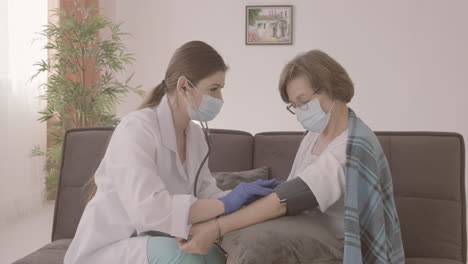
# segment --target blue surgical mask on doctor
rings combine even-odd
[[[335,101],[327,114],[323,111],[318,98],[314,98],[304,105],[299,107],[295,108],[297,119],[306,130],[317,133],[321,133],[327,125],[329,121],[331,113],[335,104]]]
[[[204,94],[202,94],[199,90],[192,82],[187,79],[190,85],[201,95],[202,95],[202,99],[200,104],[197,109],[193,106],[186,100],[187,104],[187,109],[190,119],[196,121],[205,122],[213,120],[221,110],[223,104],[223,100]]]

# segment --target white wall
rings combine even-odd
[[[47,53],[41,48],[45,43],[44,39],[32,42],[40,36],[34,33],[41,31],[41,26],[47,24],[47,0],[28,1],[24,0],[2,1],[1,15],[2,31],[6,30],[1,46],[2,57],[6,62],[2,63],[0,79],[2,93],[1,97],[2,103],[0,129],[3,133],[0,139],[4,148],[2,152],[1,162],[0,181],[0,229],[5,226],[5,223],[17,220],[19,217],[30,214],[40,209],[43,203],[44,176],[42,170],[43,158],[29,158],[33,146],[38,144],[44,148],[46,137],[45,125],[36,121],[39,116],[37,112],[41,107],[36,99],[40,92],[38,88],[39,83],[45,81],[45,76],[41,76],[36,80],[30,83],[30,78],[36,70],[32,65],[41,59],[47,59]]]
[[[8,41],[0,41],[0,147],[5,148],[8,141],[7,134],[6,124],[7,124],[7,83],[8,61]],[[8,14],[7,10],[8,6],[8,1],[0,1],[0,36],[6,36],[8,31]],[[7,157],[7,153],[4,151],[0,151],[0,181],[4,181],[5,178],[4,173],[6,171]]]
[[[162,80],[168,61],[174,50],[186,41],[197,39],[205,41],[212,45],[223,55],[230,67],[224,92],[225,105],[220,116],[211,123],[212,127],[247,130],[253,133],[272,130],[300,130],[295,118],[287,113],[277,91],[278,76],[285,63],[298,53],[312,49],[322,49],[338,60],[348,71],[355,83],[356,95],[351,105],[374,130],[419,130],[454,131],[464,134],[468,139],[468,123],[463,121],[468,109],[465,99],[468,94],[464,89],[468,79],[468,2],[460,0],[446,1],[433,0],[429,1],[414,0],[382,1],[361,0],[357,1],[262,1],[262,4],[294,4],[294,46],[248,46],[244,45],[245,4],[259,4],[258,1],[187,1],[117,1],[113,15],[116,20],[125,21],[124,29],[134,35],[128,42],[128,48],[137,55],[135,83],[141,83],[147,91]],[[122,115],[134,109],[141,102],[137,97],[131,97],[117,108],[117,112]]]
[[[132,66],[128,68],[128,73],[122,74],[127,76],[135,71],[134,83],[141,85],[148,91],[157,84],[161,82],[163,76],[173,48],[168,48],[168,38],[167,34],[171,30],[169,26],[172,21],[167,21],[168,15],[168,9],[171,1],[153,1],[149,0],[145,1],[129,1],[123,0],[109,1],[101,0],[99,3],[104,15],[114,20],[114,22],[125,22],[122,26],[122,31],[130,33],[130,37],[125,38],[126,47],[134,54],[137,62]],[[120,117],[137,108],[144,98],[135,95],[129,95],[115,110]],[[124,80],[125,76],[121,79]]]

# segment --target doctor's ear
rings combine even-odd
[[[176,90],[180,93],[183,94],[187,93],[187,88],[188,82],[186,77],[185,76],[181,76],[178,78]]]

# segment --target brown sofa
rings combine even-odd
[[[396,203],[400,218],[406,256],[408,264],[466,263],[466,234],[464,164],[465,158],[463,137],[455,133],[413,132],[376,132],[383,147],[393,174]],[[74,235],[85,205],[85,198],[82,187],[97,168],[112,134],[112,128],[94,128],[90,129],[74,129],[66,132],[58,195],[56,203],[51,243],[15,263],[20,264],[51,264],[62,263],[67,248]],[[227,130],[212,130],[213,148],[209,164],[212,171],[242,171],[268,165],[272,177],[283,180],[287,177],[302,137],[301,132],[271,132],[252,135],[246,132]]]

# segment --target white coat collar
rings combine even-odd
[[[175,130],[172,113],[166,94],[161,100],[160,104],[158,105],[156,110],[157,112],[159,123],[159,127],[162,141],[164,145],[172,151],[177,152],[177,146],[175,134]]]
[[[177,146],[175,128],[171,109],[168,101],[167,94],[161,100],[160,104],[158,105],[156,109],[159,121],[159,127],[162,140],[164,146],[173,151],[177,153]],[[189,146],[188,142],[192,141],[192,136],[191,134],[193,129],[192,127],[193,123],[190,121],[186,129],[187,141],[186,146]]]
[[[199,163],[201,162],[198,153],[199,147],[200,149],[199,139],[196,135],[197,125],[191,121],[189,123],[186,129],[186,161],[188,175],[178,157],[178,153],[175,133],[175,129],[171,109],[166,95],[164,96],[159,104],[156,108],[157,115],[159,120],[159,126],[161,138],[164,146],[174,152],[177,156],[176,162],[178,171],[180,175],[184,175],[185,179],[189,179],[189,186],[193,185],[196,170]]]

